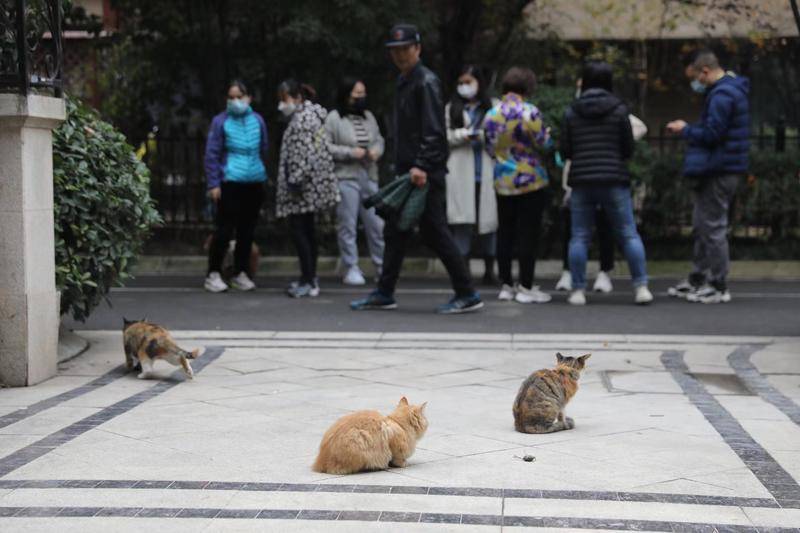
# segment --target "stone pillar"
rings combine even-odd
[[[62,99],[33,95],[0,94],[0,383],[6,386],[29,386],[50,378],[57,373],[57,346],[60,317],[59,298],[55,284],[52,130],[65,119],[65,105]]]

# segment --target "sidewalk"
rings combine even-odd
[[[134,270],[134,275],[205,275],[207,268],[207,256],[141,256]],[[732,261],[729,280],[800,280],[800,261]],[[270,256],[261,258],[258,276],[281,276],[296,275],[299,271],[296,257],[285,256],[275,257]],[[447,276],[443,266],[437,259],[417,257],[407,257],[403,264],[403,274],[409,276]],[[686,276],[691,267],[690,261],[648,261],[648,272],[651,277],[658,278],[667,277],[676,279]],[[552,278],[558,277],[562,271],[562,262],[555,260],[538,260],[536,266],[537,277]],[[340,274],[337,257],[325,256],[318,259],[318,272],[320,276],[332,276]],[[629,278],[627,265],[623,259],[616,262],[614,277]],[[361,268],[371,277],[375,272],[368,258],[361,258],[360,262]],[[484,268],[482,260],[472,259],[471,268],[473,273],[482,273]],[[596,261],[590,261],[587,269],[589,275],[595,274],[598,268]]]
[[[427,531],[496,532],[537,528],[578,530],[725,531],[794,531],[800,523],[800,338],[710,336],[465,334],[196,331],[174,332],[184,348],[206,347],[195,364],[196,380],[187,383],[166,364],[156,367],[161,379],[142,381],[118,369],[123,361],[120,332],[82,332],[93,344],[88,352],[62,365],[58,377],[31,389],[0,389],[0,518],[1,531],[242,531]],[[429,430],[406,468],[347,476],[316,474],[310,468],[323,432],[337,417],[360,408],[388,412],[403,394],[413,402],[428,401]],[[514,432],[510,407],[520,383],[532,370],[553,364],[556,350],[569,354],[592,353],[578,393],[566,412],[577,421],[575,430],[545,435],[527,435]]]

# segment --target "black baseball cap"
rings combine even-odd
[[[421,38],[418,30],[416,26],[412,24],[397,24],[389,31],[389,37],[385,44],[386,47],[391,47],[404,46],[410,44],[417,44],[421,42]]]

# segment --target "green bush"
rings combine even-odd
[[[106,295],[111,287],[125,280],[152,226],[161,221],[149,195],[149,170],[135,156],[124,136],[108,123],[101,120],[95,112],[77,100],[67,98],[67,120],[54,132],[53,145],[55,215],[56,283],[61,293],[61,314],[69,313],[77,320],[84,321]]]

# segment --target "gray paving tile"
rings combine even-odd
[[[445,523],[456,524],[461,522],[461,514],[437,513],[422,513],[420,519],[420,523]]]
[[[14,515],[16,517],[56,517],[63,507],[28,507],[21,510]]]
[[[132,517],[137,515],[142,509],[141,507],[104,507],[94,516],[124,517]]]
[[[0,517],[9,517],[13,516],[25,508],[21,507],[0,507]]]
[[[453,495],[464,496],[487,497],[502,497],[503,493],[502,489],[483,488],[473,487],[430,487],[428,494],[433,495]]]
[[[168,487],[174,482],[170,481],[148,480],[141,480],[136,483],[133,488],[140,489],[163,489]]]
[[[296,510],[265,509],[264,509],[259,512],[256,518],[263,519],[296,519],[300,511]]]
[[[96,515],[102,508],[100,507],[64,507],[58,514],[59,517],[92,517]]]
[[[184,508],[175,516],[178,518],[214,518],[222,509],[208,508]]]
[[[350,493],[354,491],[355,485],[331,485],[321,484],[316,486],[316,492],[333,493]]]
[[[205,488],[209,483],[208,481],[174,481],[166,488],[173,489],[196,490],[201,490]]]
[[[414,523],[419,522],[421,513],[407,512],[401,512],[383,511],[380,516],[379,521],[382,522],[403,522]]]
[[[133,488],[138,481],[134,480],[102,480],[97,486],[97,488]]]
[[[143,508],[137,515],[137,517],[156,517],[171,518],[177,516],[182,510],[182,508]]]
[[[379,511],[341,511],[338,517],[338,521],[345,521],[349,520],[354,521],[376,521],[379,519],[381,512]]]
[[[204,490],[221,490],[225,491],[232,490],[241,490],[244,486],[246,482],[222,482],[212,481],[205,486]]]
[[[279,491],[298,492],[315,492],[317,485],[311,484],[289,483],[285,483],[280,486]]]
[[[246,519],[250,519],[254,518],[259,514],[260,510],[258,509],[223,509],[217,514],[216,518]]]
[[[503,516],[503,527],[543,527],[544,523],[543,518],[528,516]]]
[[[503,517],[499,515],[490,515],[468,514],[463,514],[461,518],[461,524],[480,525],[495,525],[499,526],[503,525]]]
[[[392,486],[366,485],[355,485],[353,489],[353,493],[382,493],[387,494],[391,492]]]
[[[390,492],[392,494],[429,494],[429,487],[419,486],[392,486]]]
[[[301,510],[297,517],[298,520],[336,520],[340,513],[340,511],[330,510]]]

